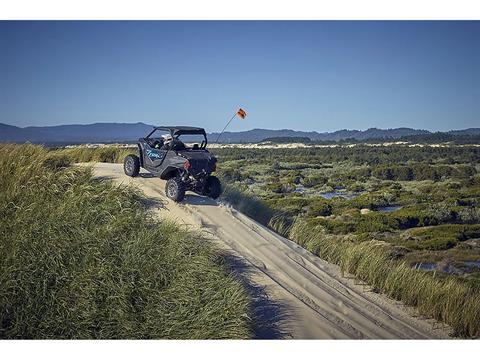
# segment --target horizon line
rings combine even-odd
[[[480,129],[480,127],[474,127],[460,128],[456,129],[452,128],[448,130],[437,130],[422,128],[415,128],[404,126],[401,126],[393,128],[386,128],[370,127],[363,129],[354,129],[344,128],[330,131],[308,130],[297,130],[290,128],[280,128],[276,129],[268,128],[263,128],[257,127],[246,130],[232,131],[224,131],[227,133],[237,133],[250,131],[257,130],[261,130],[282,131],[284,130],[300,132],[315,132],[319,134],[326,133],[332,133],[340,131],[359,131],[363,132],[374,129],[381,130],[386,130],[409,129],[420,131],[427,131],[433,133],[441,132],[457,131],[473,129]],[[20,126],[4,122],[0,122],[0,124],[16,127],[20,129],[35,128],[43,128],[65,126],[86,126],[100,124],[107,124],[130,125],[141,124],[154,127],[159,125],[148,124],[142,121],[138,121],[136,122],[95,122],[82,124],[80,123],[67,124],[47,125],[36,125]],[[219,133],[219,131],[209,131],[209,133]]]

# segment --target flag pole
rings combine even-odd
[[[218,136],[216,142],[217,144],[220,137],[231,122],[237,115],[237,112],[235,112],[235,113],[232,117],[227,123],[221,132]]]

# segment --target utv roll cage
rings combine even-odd
[[[182,135],[203,135],[204,139],[201,148],[205,149],[208,142],[205,130],[202,128],[186,126],[157,126],[159,127],[154,127],[152,131],[144,139],[149,139],[152,134],[158,130],[170,132],[171,138],[177,138]]]

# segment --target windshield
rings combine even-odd
[[[156,130],[147,138],[145,138],[145,139],[147,143],[151,148],[160,149],[165,147],[165,142],[167,139],[167,143],[170,136],[170,140],[171,138],[170,132],[161,130]]]

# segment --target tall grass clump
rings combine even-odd
[[[251,335],[248,315],[249,300],[240,282],[228,271],[223,259],[212,245],[195,233],[182,230],[172,223],[156,221],[146,210],[135,190],[92,178],[91,170],[87,168],[70,168],[66,158],[32,145],[0,145],[0,338],[122,339],[153,338],[246,338]]]
[[[52,151],[56,154],[65,156],[69,158],[72,163],[97,162],[118,163],[122,163],[124,159],[128,154],[134,153],[138,150],[135,148],[126,148],[115,146],[108,146],[93,148],[89,148],[80,146],[73,148],[59,149]]]
[[[233,186],[226,185],[223,190],[221,198],[226,201],[231,205],[237,210],[253,218],[264,225],[268,225],[269,222],[276,213],[276,212],[267,205],[261,200],[251,195],[245,193],[238,189]]]
[[[371,285],[374,289],[406,304],[417,307],[420,314],[445,322],[452,327],[456,336],[469,337],[480,337],[480,294],[477,288],[473,287],[454,278],[440,278],[411,268],[406,264],[397,259],[398,254],[393,246],[386,243],[374,240],[370,241],[356,242],[344,237],[327,234],[322,226],[315,226],[301,219],[296,219],[289,231],[289,237],[296,242],[320,257],[340,266],[343,271],[352,274]]]

